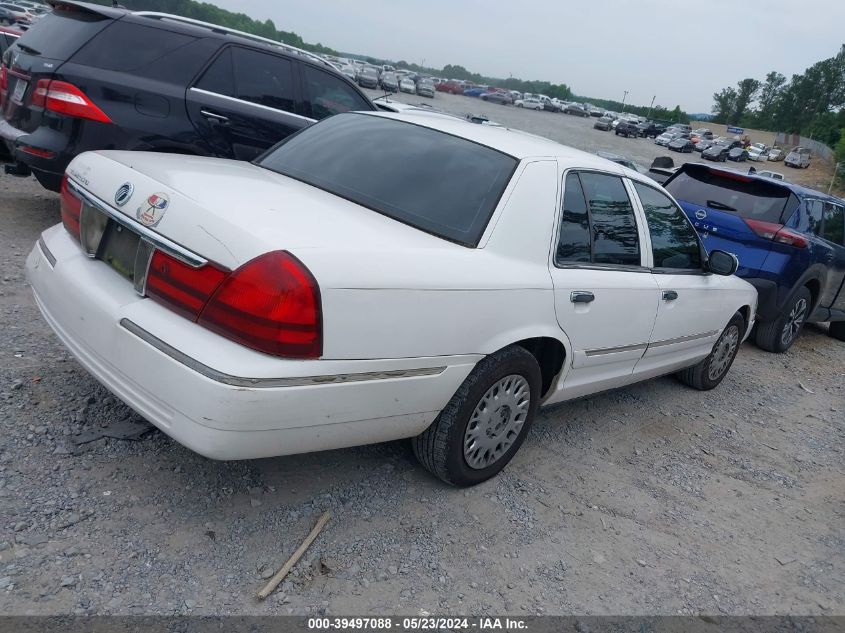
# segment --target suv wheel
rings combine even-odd
[[[774,320],[758,324],[755,339],[756,344],[764,350],[776,353],[782,353],[787,351],[797,338],[810,312],[812,296],[806,287],[802,287],[787,303],[782,313]]]
[[[845,341],[845,322],[831,322],[829,326],[828,335],[836,339],[841,341]]]
[[[413,451],[423,466],[444,482],[463,487],[479,484],[500,472],[517,451],[526,437],[538,407],[540,396],[541,373],[535,357],[521,346],[511,346],[485,358],[477,365],[428,429],[412,440]]]
[[[685,384],[698,390],[710,390],[719,385],[732,365],[737,354],[746,325],[744,317],[740,313],[736,313],[725,328],[708,356],[697,364],[676,374],[677,378]]]

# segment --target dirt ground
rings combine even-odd
[[[233,463],[213,462],[191,453],[154,429],[131,441],[96,437],[118,425],[141,425],[140,418],[96,383],[71,357],[41,318],[24,279],[24,258],[42,230],[58,221],[58,201],[32,181],[0,176],[0,577],[0,614],[419,614],[420,610],[442,614],[845,614],[845,344],[827,337],[823,327],[809,327],[787,355],[771,355],[745,343],[726,381],[714,392],[698,393],[668,377],[542,410],[518,456],[500,476],[468,491],[448,488],[419,468],[405,442],[283,458]],[[332,510],[332,521],[280,589],[263,603],[254,594],[299,544],[323,510]],[[561,124],[558,137],[588,123],[568,116],[500,110],[540,126]],[[648,141],[632,140],[626,146],[645,156]],[[581,138],[612,139],[590,130]]]

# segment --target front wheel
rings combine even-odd
[[[523,104],[516,104],[517,109],[518,108],[522,108],[524,107]]]
[[[746,325],[744,317],[740,313],[736,313],[725,328],[708,356],[697,364],[676,374],[679,380],[692,388],[703,391],[712,389],[719,385],[732,365],[737,354]]]
[[[535,357],[523,347],[514,345],[484,358],[473,370],[428,429],[411,441],[414,453],[423,466],[444,482],[461,487],[476,485],[494,476],[504,468],[522,444],[528,432],[538,407],[540,396],[541,373]]]
[[[801,287],[787,303],[782,313],[772,321],[758,324],[755,336],[757,346],[767,351],[775,353],[783,353],[787,351],[797,338],[810,312],[812,297],[810,291],[805,287]]]

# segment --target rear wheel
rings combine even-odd
[[[773,353],[782,353],[788,350],[797,338],[810,312],[811,294],[806,287],[802,287],[787,303],[782,313],[774,320],[758,324],[755,336],[755,341],[758,347]]]
[[[724,378],[733,363],[739,348],[746,325],[744,317],[740,314],[736,313],[725,328],[708,356],[697,364],[675,374],[680,381],[697,390],[709,390],[715,388]]]
[[[478,484],[496,475],[508,463],[524,441],[536,412],[540,396],[541,373],[535,357],[521,346],[511,346],[485,358],[477,365],[428,429],[412,440],[413,451],[423,466],[444,482],[463,487]]]
[[[828,334],[832,337],[840,341],[845,341],[845,322],[831,322],[829,327]]]

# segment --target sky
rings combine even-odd
[[[670,108],[680,105],[686,112],[711,112],[713,93],[748,76],[762,80],[771,69],[790,77],[818,61],[834,56],[845,41],[845,0],[533,0],[359,0],[344,2],[325,0],[207,0],[223,8],[244,13],[256,19],[272,19],[278,29],[296,32],[308,43],[321,43],[340,51],[418,63],[437,68],[453,63],[486,76],[544,80],[569,85],[577,95],[620,100],[628,90],[626,102],[647,106],[656,95],[655,104]]]

